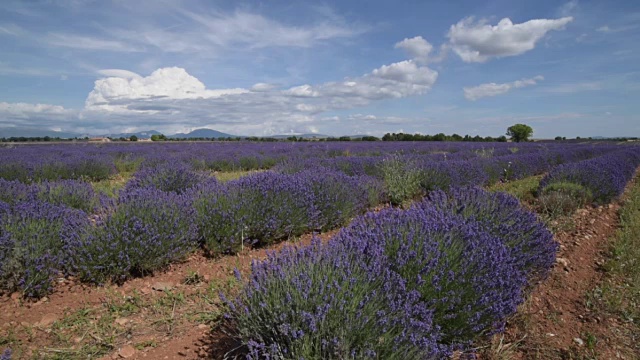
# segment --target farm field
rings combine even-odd
[[[541,358],[633,358],[640,355],[636,344],[638,307],[629,303],[639,285],[636,273],[628,279],[628,268],[637,267],[637,258],[627,257],[637,231],[638,185],[634,177],[640,162],[640,147],[626,144],[478,143],[311,142],[307,143],[258,143],[72,144],[0,147],[0,351],[15,359],[174,358],[436,359],[472,356],[500,359]]]

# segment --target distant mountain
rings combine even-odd
[[[0,138],[21,137],[45,137],[47,136],[51,138],[76,138],[74,137],[83,138],[90,135],[85,134],[70,132],[56,131],[38,128],[20,127],[9,127],[5,128],[0,128]]]
[[[185,134],[186,133],[179,133],[172,135],[166,137],[173,138],[216,138],[237,137],[236,135],[232,135],[214,130],[205,128],[197,129]]]

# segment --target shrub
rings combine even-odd
[[[251,215],[247,214],[251,209],[244,206],[241,200],[241,192],[236,188],[230,188],[224,184],[216,185],[198,190],[193,203],[196,214],[195,220],[199,234],[199,238],[203,243],[205,248],[210,254],[233,253],[239,252],[244,244],[245,234],[245,219]]]
[[[98,181],[107,179],[112,175],[116,173],[116,171],[113,161],[109,156],[99,155],[90,156],[78,154],[74,154],[74,156],[55,158],[48,161],[40,161],[33,169],[32,180],[36,182],[47,180],[74,179],[87,179],[93,181]]]
[[[324,231],[344,225],[355,216],[364,212],[369,206],[383,198],[380,182],[366,176],[352,177],[339,172],[324,168],[320,168],[315,171],[306,171],[296,174],[307,184],[308,190],[312,195],[312,204],[310,208],[314,214],[311,228],[318,229]]]
[[[541,212],[552,216],[565,215],[569,215],[593,200],[593,196],[590,190],[581,185],[568,182],[558,182],[547,185],[538,196],[538,201]]]
[[[426,192],[437,190],[442,190],[446,191],[452,187],[485,185],[488,181],[488,176],[481,164],[474,160],[469,161],[450,161],[428,162],[420,166],[421,180],[421,187]]]
[[[517,306],[522,300],[522,289],[525,282],[523,274],[511,264],[509,252],[500,239],[486,232],[479,223],[466,221],[461,217],[445,213],[424,204],[407,210],[387,209],[377,213],[370,213],[358,219],[338,234],[332,241],[338,242],[357,258],[362,258],[364,262],[375,261],[382,253],[386,259],[388,268],[402,278],[406,285],[407,297],[415,290],[419,295],[419,301],[433,312],[433,323],[441,332],[441,343],[459,347],[483,335],[488,335],[502,330],[507,316],[515,312]]]
[[[526,274],[529,279],[540,277],[545,277],[555,261],[555,254],[559,245],[553,240],[553,236],[536,217],[533,213],[521,207],[519,201],[514,197],[505,193],[492,193],[479,188],[453,188],[448,194],[442,191],[434,191],[429,194],[428,200],[415,206],[420,207],[435,207],[448,213],[458,215],[470,222],[477,222],[482,229],[499,238],[509,250],[511,257],[511,261],[518,271]]]
[[[27,297],[40,297],[51,291],[53,278],[60,272],[69,272],[73,267],[70,256],[81,239],[86,236],[90,228],[90,223],[86,214],[82,211],[38,201],[29,201],[15,205],[4,219],[2,239],[0,241],[0,287],[9,291],[22,290]]]
[[[100,205],[100,200],[90,183],[77,180],[60,180],[58,181],[46,181],[34,186],[35,195],[39,200],[48,202],[52,204],[63,205],[82,210],[88,213],[94,212]]]
[[[397,205],[417,197],[422,194],[422,190],[421,183],[422,177],[415,163],[404,157],[397,155],[383,159],[380,165],[383,178],[391,203]]]
[[[299,235],[308,229],[312,221],[313,195],[302,176],[279,174],[271,172],[263,172],[254,174],[230,181],[223,185],[206,187],[199,191],[194,202],[200,234],[207,249],[214,253],[239,251],[245,240],[252,243],[268,244],[285,237]]]
[[[544,194],[544,189],[554,183],[571,183],[579,185],[591,193],[593,197],[593,201],[599,204],[606,204],[618,196],[623,193],[624,188],[633,175],[640,162],[640,151],[634,148],[611,153],[595,158],[567,164],[560,165],[555,168],[540,181],[539,194]]]
[[[193,171],[188,166],[181,164],[171,164],[166,163],[151,167],[146,167],[138,171],[126,185],[124,190],[149,187],[158,189],[167,192],[174,192],[180,194],[185,192],[206,180],[210,181],[207,175]]]
[[[5,203],[6,202],[0,200],[0,225],[3,224],[3,223],[5,216],[8,216],[10,211],[10,207],[9,204]],[[3,232],[2,227],[0,227],[0,237]]]
[[[310,246],[301,248],[285,247],[279,254],[271,253],[265,261],[253,263],[251,276],[235,300],[230,301],[222,296],[223,300],[228,306],[227,325],[234,329],[234,334],[245,347],[248,359],[438,359],[451,355],[447,347],[438,345],[438,332],[431,322],[431,312],[404,293],[401,279],[386,268],[382,257],[366,262],[357,254],[346,251],[338,242],[325,246],[315,240]]]
[[[10,348],[8,348],[4,350],[0,357],[0,360],[11,360],[12,358],[12,352]]]
[[[30,181],[31,175],[29,166],[18,161],[13,161],[11,162],[2,162],[2,166],[0,166],[0,179],[11,181],[13,180],[17,181],[26,182]]]
[[[135,156],[129,153],[123,153],[117,155],[114,160],[114,165],[119,173],[129,173],[137,171],[144,160],[144,158]],[[136,139],[131,141],[137,141]]]
[[[33,196],[32,186],[25,184],[18,180],[7,180],[0,178],[0,200],[9,204],[14,204],[19,202],[26,201]]]
[[[182,260],[197,247],[196,228],[193,222],[194,213],[188,196],[165,192],[151,188],[134,189],[121,193],[115,210],[99,221],[92,236],[84,240],[74,256],[79,276],[86,281],[102,283],[108,280],[119,282],[134,276],[142,276],[164,267],[172,262]]]

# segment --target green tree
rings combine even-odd
[[[533,130],[530,126],[523,124],[517,124],[510,126],[507,130],[506,135],[509,135],[513,141],[518,142],[524,141],[528,141],[529,137],[533,135]]]
[[[129,140],[133,142],[138,141],[138,137],[135,135],[131,135],[129,139]]]

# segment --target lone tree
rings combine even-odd
[[[523,124],[517,124],[510,126],[507,130],[506,135],[509,135],[513,141],[518,142],[524,141],[528,141],[528,138],[533,134],[533,130],[530,126]]]
[[[138,137],[135,135],[131,135],[129,139],[129,140],[133,142],[138,141]]]

